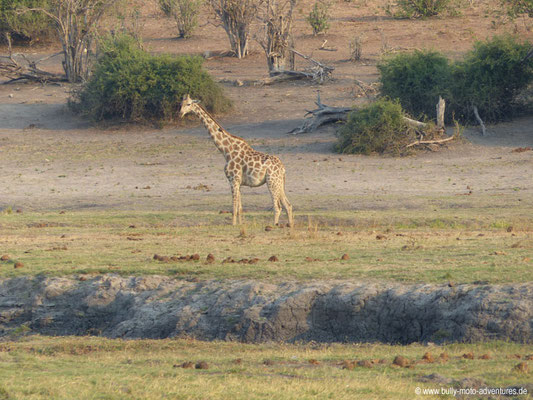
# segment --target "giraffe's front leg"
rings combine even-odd
[[[234,180],[231,184],[233,204],[232,217],[233,215],[232,222],[233,225],[237,225],[237,217],[240,225],[242,223],[242,208],[241,201],[240,186],[240,182]]]

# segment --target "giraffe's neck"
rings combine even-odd
[[[225,131],[221,125],[200,105],[196,104],[192,111],[198,116],[208,131],[216,146],[227,160],[231,155],[232,150],[245,146],[246,147],[250,146],[242,139],[234,136]]]

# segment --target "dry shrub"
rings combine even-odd
[[[353,62],[359,61],[361,59],[362,55],[362,49],[363,39],[362,35],[355,35],[349,45],[350,60]]]
[[[176,23],[180,37],[187,38],[191,36],[193,31],[198,25],[198,15],[204,0],[158,0],[161,9],[165,15],[174,19]]]

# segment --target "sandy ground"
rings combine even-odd
[[[533,147],[533,116],[488,127],[489,137],[482,137],[475,126],[464,133],[466,141],[452,144],[439,152],[424,152],[405,158],[337,155],[332,150],[335,140],[333,126],[312,134],[290,135],[285,133],[300,124],[306,109],[313,108],[317,90],[321,90],[323,102],[330,105],[357,104],[367,100],[354,96],[354,78],[370,83],[377,80],[376,64],[385,49],[437,48],[452,57],[461,57],[475,41],[511,29],[526,37],[533,37],[520,23],[501,25],[492,23],[495,1],[481,1],[465,8],[461,16],[417,21],[393,20],[385,14],[382,3],[335,1],[330,31],[325,36],[313,37],[304,19],[311,6],[311,1],[303,1],[298,11],[295,29],[297,48],[335,67],[334,80],[323,85],[299,82],[267,86],[233,86],[232,81],[261,79],[267,75],[264,56],[255,42],[250,57],[243,60],[216,55],[229,50],[223,29],[208,23],[204,12],[202,25],[191,39],[176,40],[172,21],[162,17],[153,5],[145,5],[141,22],[145,47],[153,52],[210,54],[205,67],[223,83],[227,93],[235,102],[235,111],[219,119],[229,131],[246,139],[258,150],[279,155],[287,169],[287,191],[298,213],[307,210],[415,207],[435,200],[447,206],[477,202],[478,196],[501,198],[511,201],[531,201],[533,197],[533,151],[513,152],[517,147]],[[65,106],[71,88],[67,85],[9,84],[0,87],[0,206],[36,210],[100,208],[135,209],[187,209],[196,210],[230,208],[229,188],[223,172],[224,161],[202,127],[194,120],[161,129],[143,125],[96,126],[71,114]],[[255,189],[243,188],[244,210],[265,210],[271,207],[266,187]],[[364,36],[363,61],[355,64],[348,61],[348,44],[355,34]],[[57,44],[30,49],[29,56],[36,58],[57,51]],[[41,65],[52,71],[61,69],[56,57]],[[318,50],[325,39],[338,51]],[[306,63],[299,59],[297,66],[304,69]]]
[[[11,128],[0,129],[0,180],[2,187],[0,206],[33,210],[78,209],[97,207],[125,209],[209,209],[223,205],[230,207],[229,187],[223,172],[224,160],[211,141],[203,127],[161,130],[138,127],[98,130],[69,115],[62,105],[1,105],[0,120]],[[517,121],[488,128],[491,136],[484,138],[475,130],[469,130],[465,136],[469,141],[454,144],[439,152],[424,152],[414,156],[399,158],[375,156],[341,155],[331,152],[335,141],[334,130],[330,128],[312,134],[290,135],[286,134],[299,120],[285,120],[255,124],[228,124],[228,130],[245,138],[258,150],[279,155],[287,167],[287,191],[297,210],[370,208],[379,207],[414,206],[431,198],[457,203],[457,196],[473,192],[468,198],[475,203],[477,195],[500,196],[529,200],[533,199],[533,151],[514,152],[514,148],[533,146],[533,136],[529,127],[533,126],[533,118],[525,118]],[[245,209],[264,210],[270,207],[267,189],[263,187],[257,189],[243,188]],[[61,130],[55,125],[61,120]]]

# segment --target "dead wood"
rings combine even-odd
[[[326,44],[328,41],[326,38],[320,47],[319,50],[330,51],[336,51],[339,50],[335,47],[326,46]]]
[[[374,82],[370,84],[367,84],[357,79],[354,80],[355,85],[352,89],[352,95],[356,98],[365,97],[369,98],[376,95],[379,91],[379,82]]]
[[[486,134],[486,128],[483,121],[480,116],[478,110],[477,106],[474,105],[473,107],[473,111],[475,116],[481,127],[482,131],[482,136],[485,136]]]
[[[315,103],[319,108],[307,111],[305,116],[312,116],[305,119],[301,126],[295,128],[288,133],[296,134],[313,132],[321,126],[330,123],[334,123],[346,121],[348,113],[357,109],[349,107],[333,107],[327,106],[321,102],[320,91],[317,91],[317,100]],[[426,135],[430,136],[441,135],[444,131],[444,119],[445,101],[439,96],[439,101],[436,106],[437,114],[437,129],[431,129],[428,133],[429,124],[403,116],[406,123],[410,126],[415,129],[418,136],[418,140],[408,144],[404,148],[409,148],[421,145],[430,148],[434,145],[439,145],[450,141],[456,138],[456,135],[443,138],[424,140]]]
[[[440,144],[450,141],[456,138],[454,137],[456,136],[450,136],[443,139],[433,140],[425,140],[427,141],[420,140],[406,145],[406,148],[409,148],[418,145]]]
[[[427,124],[416,120],[414,120],[404,116],[404,119],[407,124],[415,128],[424,128],[428,125]]]
[[[440,129],[444,130],[445,126],[444,121],[445,107],[445,103],[444,98],[443,100],[441,96],[439,96],[439,100],[436,106],[437,122],[437,127]]]
[[[288,71],[279,71],[273,72],[271,76],[262,79],[254,82],[254,85],[268,85],[285,81],[291,80],[310,79],[314,78],[314,74],[301,71],[292,71],[286,70]]]
[[[313,132],[321,126],[330,123],[335,123],[341,121],[346,121],[348,113],[354,109],[350,107],[333,107],[324,105],[321,101],[320,96],[320,91],[317,91],[317,101],[314,103],[319,107],[314,110],[307,110],[305,116],[311,115],[311,117],[304,120],[304,121],[300,127],[295,128],[288,133],[296,134]]]
[[[2,82],[2,84],[7,84],[20,81],[28,81],[44,83],[47,82],[62,82],[67,80],[65,75],[52,73],[43,70],[37,67],[37,64],[56,56],[64,54],[63,52],[59,52],[34,61],[30,60],[23,54],[13,54],[11,48],[11,42],[8,40],[8,48],[9,52],[8,56],[0,56],[0,64],[0,76],[7,78],[7,81]]]
[[[303,71],[289,70],[271,70],[269,77],[253,82],[253,85],[268,85],[284,81],[306,79],[317,81],[320,83],[329,78],[334,68],[326,65],[316,60],[293,49],[290,49],[290,53],[298,55],[312,63],[314,66]]]
[[[313,79],[317,80],[321,83],[330,77],[335,68],[324,64],[314,59],[309,56],[303,54],[294,49],[290,49],[293,53],[307,60],[312,63],[315,67],[310,68],[310,72],[314,75]]]

